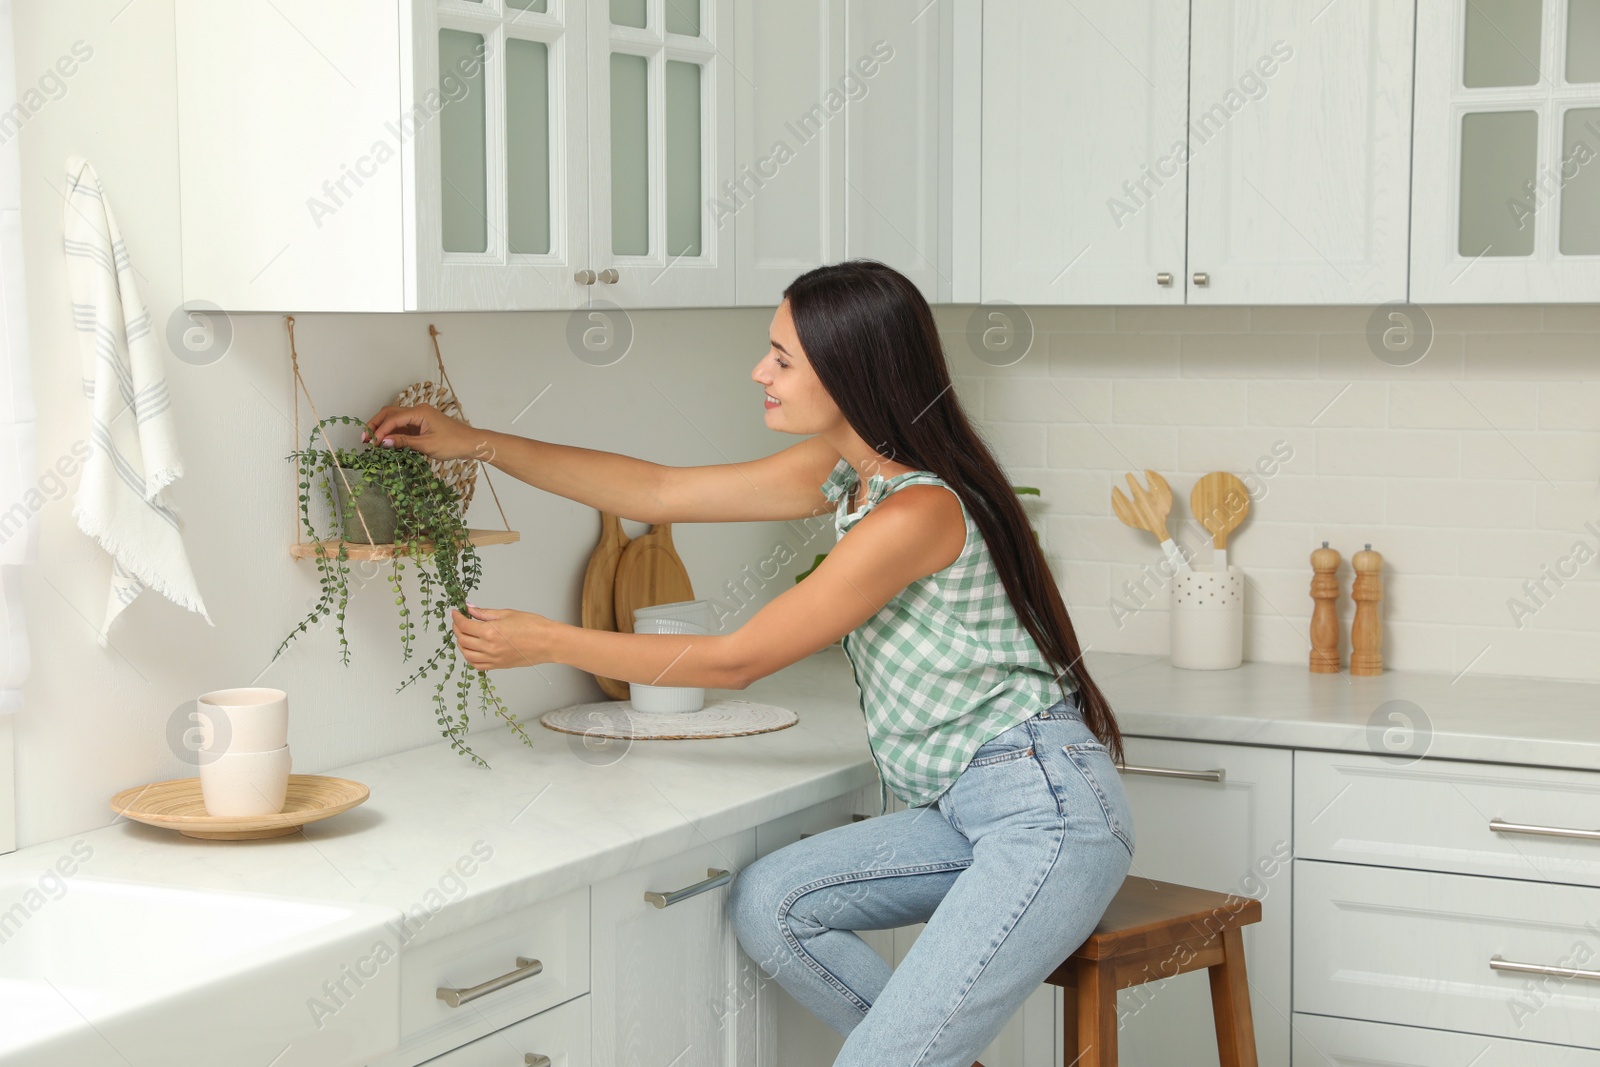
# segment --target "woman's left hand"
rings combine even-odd
[[[477,671],[529,666],[549,662],[549,640],[551,632],[559,624],[537,614],[509,609],[493,609],[470,606],[470,616],[453,609],[451,615],[457,645],[467,663]]]

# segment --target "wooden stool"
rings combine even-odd
[[[1118,1055],[1117,990],[1208,967],[1220,1067],[1258,1067],[1241,934],[1241,927],[1261,920],[1261,905],[1258,900],[1138,877],[1128,876],[1093,933],[1046,981],[1067,991],[1063,1032],[1064,1062],[1072,1067],[1116,1067]]]

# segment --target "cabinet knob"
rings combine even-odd
[[[1170,286],[1172,283],[1172,274],[1169,272],[1159,272],[1156,279],[1159,286]]]
[[[1205,272],[1195,272],[1193,276],[1193,282],[1195,286],[1202,287],[1207,286],[1209,282],[1209,275]]]
[[[607,268],[600,271],[598,275],[599,282],[606,284],[616,284],[619,280],[619,274],[617,270],[613,268]]]
[[[576,271],[574,278],[579,285],[592,285],[596,283],[597,276],[595,271],[587,269]]]
[[[528,1067],[551,1067],[552,1061],[550,1057],[546,1055],[538,1053],[525,1053],[524,1064]]]

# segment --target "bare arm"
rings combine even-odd
[[[830,506],[819,487],[840,457],[821,437],[808,438],[768,457],[746,462],[677,468],[610,452],[547,442],[471,427],[445,416],[426,404],[412,408],[386,407],[368,422],[372,435],[441,459],[476,457],[537,488],[622,517],[653,523],[775,520],[808,517]]]
[[[646,684],[740,689],[821,649],[857,627],[912,582],[946,567],[959,555],[965,539],[965,526],[959,503],[950,491],[937,486],[909,486],[887,497],[842,538],[811,575],[761,608],[743,627],[727,635],[628,635],[555,624],[543,657],[601,675]]]

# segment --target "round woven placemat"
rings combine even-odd
[[[636,712],[627,701],[607,701],[574,705],[544,713],[540,720],[545,727],[560,732],[594,737],[640,740],[694,739],[743,736],[779,730],[795,725],[799,716],[788,709],[736,699],[718,698],[707,701],[702,709],[686,712]]]

